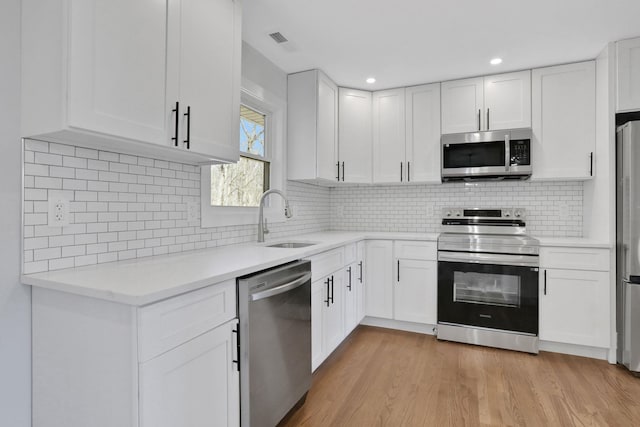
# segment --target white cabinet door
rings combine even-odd
[[[441,155],[440,142],[440,83],[406,88],[405,92],[406,106],[406,144],[407,182],[440,182],[440,159]]]
[[[339,88],[339,98],[338,109],[339,113],[338,128],[339,153],[338,158],[340,165],[340,181],[355,183],[371,183],[372,177],[372,127],[371,123],[372,113],[372,92]]]
[[[640,37],[633,39],[623,40],[616,43],[617,69],[617,106],[616,110],[619,112],[640,110]]]
[[[527,128],[531,127],[531,73],[529,69],[525,71],[484,77],[484,88],[485,130],[496,130],[518,128]]]
[[[344,281],[344,336],[348,335],[358,324],[360,319],[357,317],[358,291],[358,281],[357,277],[358,273],[358,264],[354,262],[345,268]]]
[[[431,324],[436,324],[437,290],[437,261],[431,261],[404,259],[398,259],[396,263],[396,278],[394,288],[394,320]]]
[[[167,1],[142,0],[138,1],[118,0],[108,1],[86,0],[71,2],[69,15],[68,76],[65,80],[68,85],[68,125],[72,127],[157,144],[166,144],[167,109],[165,104],[166,88]],[[46,92],[29,97],[29,101],[36,101],[35,96],[45,96]],[[38,115],[33,111],[27,111],[25,116]],[[26,53],[42,55],[42,51]]]
[[[322,73],[318,73],[317,138],[317,176],[323,179],[336,181],[338,176],[337,165],[337,145],[338,141],[337,124],[338,102],[338,89],[336,85]]]
[[[482,77],[453,81],[443,82],[441,86],[442,94],[442,133],[445,134],[478,131],[485,128],[484,120],[482,112],[483,106],[483,91],[484,81]]]
[[[548,180],[567,179],[588,179],[592,177],[595,145],[595,104],[596,100],[595,75],[595,61],[584,62],[532,70],[532,119],[533,141],[532,156],[533,172],[532,179]]]
[[[239,0],[182,0],[170,3],[168,59],[169,72],[167,110],[170,114],[176,100],[180,100],[180,146],[184,146],[183,141],[189,140],[189,150],[234,162],[238,160],[239,144],[240,65],[241,39],[241,8]]]
[[[392,319],[393,315],[393,257],[393,242],[388,240],[370,240],[366,242],[365,257],[365,278],[366,282],[365,291],[365,312],[367,316]]]
[[[235,345],[232,331],[237,325],[237,319],[218,327],[141,365],[139,369],[140,404],[139,413],[141,427],[160,427],[239,426],[239,375],[234,361]]]
[[[610,343],[610,301],[609,272],[572,270],[546,269],[540,280],[540,326],[539,335],[541,340],[597,347],[609,347]]]
[[[344,337],[344,274],[341,269],[330,276],[330,281],[329,288],[330,294],[329,303],[323,306],[323,349],[325,358],[341,343]]]
[[[357,292],[356,296],[357,300],[357,323],[359,324],[365,316],[365,291],[366,287],[365,282],[365,241],[357,242],[357,277],[356,284]]]
[[[405,109],[404,88],[375,92],[373,94],[373,183],[382,183],[402,182],[406,173],[405,166]]]
[[[321,364],[324,359],[323,353],[323,347],[322,343],[323,339],[323,321],[322,321],[325,302],[324,300],[327,299],[327,286],[323,280],[318,280],[312,283],[311,303],[312,305],[311,309],[312,317],[311,321],[312,331],[312,370],[314,370]]]

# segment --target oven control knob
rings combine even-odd
[[[517,218],[521,218],[522,216],[522,212],[517,210],[517,211],[514,212],[514,216]]]
[[[504,213],[504,217],[509,218],[511,215],[512,214],[508,211],[505,211]]]
[[[461,215],[461,212],[460,211],[456,211],[455,215],[458,217],[462,216]]]
[[[451,215],[451,211],[446,211],[445,215],[446,217],[450,217]]]

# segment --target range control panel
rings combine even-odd
[[[513,140],[509,141],[510,159],[510,166],[529,165],[531,164],[530,159],[530,140]]]
[[[509,219],[524,220],[526,217],[526,210],[522,208],[509,208],[493,209],[471,208],[444,208],[442,212],[443,219],[464,219],[481,220],[485,219],[490,220]]]

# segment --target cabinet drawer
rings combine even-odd
[[[348,265],[352,263],[356,262],[357,256],[357,244],[355,243],[351,243],[353,244],[349,244],[344,247],[344,255],[345,253],[344,265]]]
[[[139,352],[140,363],[146,361],[236,317],[236,280],[229,280],[224,282],[140,308],[138,312]]]
[[[343,247],[332,250],[307,258],[311,261],[312,277],[312,281],[315,281],[327,275],[344,267],[345,264],[344,259],[344,248]]]
[[[394,254],[395,258],[432,261],[437,260],[437,243],[429,241],[394,241]]]
[[[597,271],[610,271],[610,254],[608,249],[588,248],[550,247],[543,247],[540,251],[540,264],[542,268],[571,269]]]

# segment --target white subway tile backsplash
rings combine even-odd
[[[331,228],[335,230],[413,232],[439,232],[443,207],[518,207],[527,209],[527,229],[529,234],[541,236],[561,236],[578,237],[582,235],[583,183],[579,182],[547,182],[515,181],[509,182],[451,183],[440,185],[426,185],[352,186],[335,188],[331,191],[332,221]]]
[[[253,241],[256,235],[257,225],[224,227],[201,229],[199,220],[187,222],[186,202],[191,201],[200,202],[200,169],[196,166],[65,145],[25,140],[25,182],[24,273],[30,273],[126,259],[192,250]],[[270,224],[270,239],[291,235],[330,229],[330,189],[301,183],[289,182],[287,192],[295,211],[295,217],[285,223]],[[62,190],[70,202],[72,225],[61,227],[47,227],[48,190]]]

